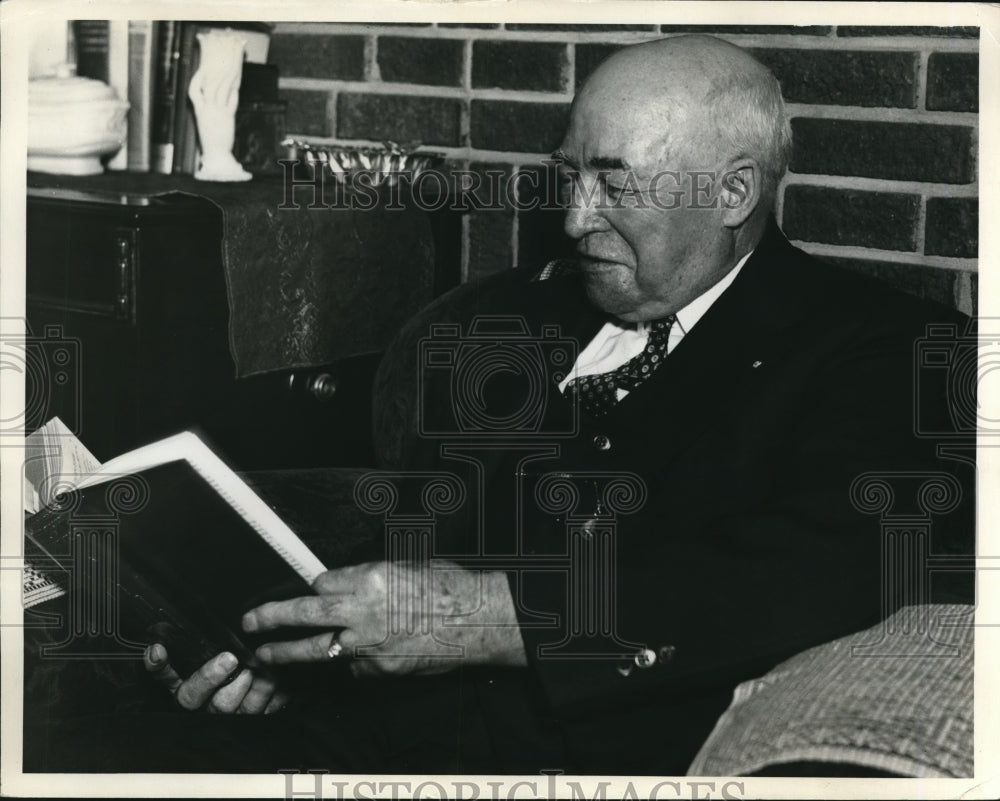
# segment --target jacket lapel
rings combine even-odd
[[[762,375],[790,343],[789,331],[809,313],[806,296],[796,290],[809,268],[773,222],[732,286],[721,296],[648,381],[624,399],[608,416],[608,425],[641,437],[650,453],[656,452],[656,462],[664,467],[705,433],[706,429],[726,415],[728,406],[740,402],[740,390],[757,375]]]

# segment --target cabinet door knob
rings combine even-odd
[[[336,381],[333,376],[328,373],[323,373],[310,377],[307,386],[308,390],[313,396],[319,400],[327,400],[333,397],[337,391],[337,386]]]
[[[122,229],[117,232],[116,241],[118,254],[117,271],[118,284],[115,308],[115,316],[119,319],[129,319],[131,312],[131,278],[133,254],[132,238],[132,230]]]
[[[288,389],[296,394],[301,393],[309,394],[318,400],[323,401],[331,399],[337,392],[337,381],[334,376],[326,372],[314,374],[292,372],[288,377]]]

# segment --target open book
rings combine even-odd
[[[113,637],[122,644],[165,643],[173,663],[183,674],[222,650],[232,650],[244,664],[256,664],[252,653],[257,641],[240,630],[242,614],[261,603],[311,594],[311,584],[325,568],[316,556],[255,492],[194,434],[186,431],[135,450],[100,465],[60,423],[51,420],[42,436],[43,458],[37,458],[38,439],[27,447],[26,475],[34,490],[25,492],[27,505],[34,500],[47,506],[26,519],[26,560],[34,577],[43,574],[51,583],[70,592],[67,600],[78,605],[71,615],[78,623],[82,610],[95,609],[100,629],[113,621]],[[76,472],[52,474],[52,468]]]

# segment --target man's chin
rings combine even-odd
[[[623,284],[621,274],[613,269],[608,270],[594,271],[585,270],[581,271],[585,290],[590,303],[603,311],[616,316],[627,314],[635,308],[635,299]]]

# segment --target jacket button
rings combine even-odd
[[[634,656],[634,661],[637,666],[644,669],[653,666],[657,660],[657,654],[651,649],[645,648]]]
[[[593,440],[593,444],[596,449],[600,451],[608,451],[611,447],[611,440],[605,435],[599,434],[594,436]]]
[[[666,664],[673,660],[677,650],[675,646],[671,645],[664,645],[659,648],[659,658],[662,664]]]

